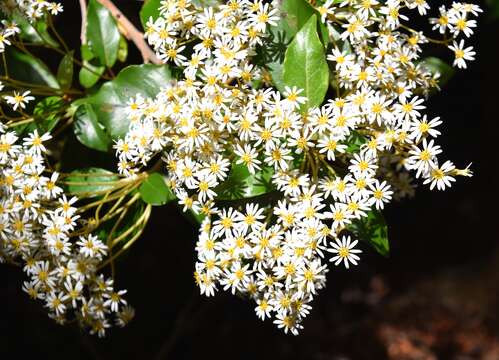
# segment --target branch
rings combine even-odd
[[[81,16],[81,36],[80,34],[81,42],[82,44],[86,44],[86,37],[87,17],[87,9],[86,0],[79,0],[80,4]]]
[[[113,3],[111,0],[96,0],[109,10],[120,26],[119,27],[120,31],[127,39],[132,41],[139,50],[142,56],[145,63],[162,64],[160,60],[147,44],[144,38],[144,34],[137,29],[124,15]]]

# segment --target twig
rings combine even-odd
[[[86,0],[79,0],[80,4],[81,16],[81,36],[80,34],[81,42],[82,44],[86,44],[86,37],[87,17],[87,9]]]
[[[111,0],[96,0],[109,10],[120,26],[119,27],[120,31],[127,39],[132,41],[139,50],[142,56],[145,63],[162,64],[160,60],[147,44],[144,38],[144,34],[137,29],[124,15],[113,3]]]

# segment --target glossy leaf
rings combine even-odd
[[[143,65],[133,65],[126,68],[121,71],[114,80],[104,83],[101,87],[98,92],[85,100],[91,106],[99,121],[107,131],[112,139],[117,139],[125,136],[129,127],[129,121],[126,111],[127,104],[131,97],[135,97],[139,94],[145,97],[155,97],[162,87],[164,87],[171,79],[171,74],[169,68],[165,65],[159,65],[145,64]]]
[[[175,199],[175,197],[171,190],[167,185],[164,178],[161,174],[157,173],[151,173],[148,177],[141,185],[139,189],[139,192],[143,201],[149,204],[158,206],[159,205],[163,205]]]
[[[102,192],[112,189],[115,181],[119,179],[117,175],[110,171],[104,169],[92,167],[79,170],[72,171],[70,176],[64,179],[68,193],[69,192],[76,195],[80,194],[81,195],[85,194],[88,197],[102,195]]]
[[[377,252],[384,256],[389,256],[390,249],[389,244],[387,226],[384,217],[380,211],[374,210],[369,212],[367,217],[364,217],[358,220],[354,220],[353,223],[348,226],[348,229],[356,235],[359,240],[365,241],[371,245]]]
[[[368,140],[365,136],[361,134],[356,131],[352,131],[345,142],[347,144],[347,148],[346,151],[351,154],[356,153],[360,151],[360,147],[368,141]]]
[[[329,69],[327,64],[323,47],[319,39],[316,28],[316,15],[313,15],[297,34],[287,50],[284,61],[283,78],[285,84],[290,87],[295,86],[304,90],[302,94],[308,98],[308,100],[304,107],[304,109],[321,105],[326,94],[329,84]]]
[[[82,86],[86,88],[90,88],[96,84],[99,80],[105,70],[105,66],[95,65],[89,61],[84,60],[83,63],[84,67],[81,68],[79,74],[79,81]]]
[[[433,74],[440,74],[438,81],[439,86],[445,85],[450,79],[454,75],[455,71],[452,67],[440,59],[435,57],[427,57],[420,62],[421,65]]]
[[[285,90],[285,84],[283,78],[283,65],[285,53],[292,39],[285,30],[279,26],[271,29],[270,32],[269,43],[264,47],[260,48],[261,52],[261,65],[266,67],[270,75],[273,84],[282,94]],[[278,24],[282,24],[283,20]]]
[[[88,6],[87,23],[86,32],[88,44],[99,59],[101,64],[111,68],[116,62],[119,50],[120,34],[117,24],[109,10],[108,10],[96,0],[90,0]]]
[[[48,31],[48,27],[47,22],[43,17],[41,19],[31,22],[24,16],[20,15],[18,12],[14,12],[12,19],[17,25],[21,31],[19,35],[21,39],[34,44],[47,44],[54,47],[59,47],[58,41],[55,41]]]
[[[319,15],[317,11],[305,0],[284,0],[281,4],[280,8],[281,18],[276,27],[269,27],[269,42],[261,51],[264,55],[262,59],[262,63],[268,70],[271,76],[273,83],[280,92],[284,92],[285,84],[283,78],[283,64],[285,52],[297,32],[302,28],[312,15]],[[320,15],[317,20],[323,44],[327,44],[329,36],[327,28],[320,20]]]
[[[63,57],[58,67],[57,75],[57,79],[62,89],[68,89],[71,87],[73,78],[74,66],[73,61],[74,51],[71,51]]]
[[[96,56],[91,47],[87,44],[82,44],[81,47],[81,56],[83,60],[89,61],[95,58]]]
[[[320,21],[320,15],[316,9],[306,0],[284,0],[280,8],[284,22],[283,29],[287,32],[288,36],[292,37],[307,23],[311,16],[315,14],[316,16],[319,32],[323,44],[328,44],[329,33],[325,24]]]
[[[5,51],[7,66],[8,66],[9,76],[13,79],[29,83],[31,84],[44,85],[54,88],[59,88],[59,84],[49,68],[40,60],[30,55],[18,51],[12,47],[10,47]],[[1,69],[2,73],[5,71],[2,65]]]
[[[52,130],[63,116],[66,108],[66,103],[61,97],[57,96],[50,96],[37,103],[34,109],[33,114],[35,121],[36,126],[40,133],[48,132]]]
[[[74,126],[74,132],[78,140],[84,145],[92,149],[105,152],[111,148],[112,142],[111,138],[104,127],[99,121],[91,105],[84,103],[79,106],[75,113],[74,117],[75,121]]]
[[[17,126],[14,129],[21,137],[36,130],[41,134],[51,131],[57,124],[64,114],[66,107],[64,100],[58,96],[45,97],[42,101],[37,103],[33,111],[33,115],[34,121],[23,125]]]
[[[144,30],[147,30],[146,27],[147,22],[149,21],[151,17],[155,21],[160,15],[159,7],[161,6],[161,0],[146,0],[140,11],[140,19]]]
[[[242,164],[233,164],[228,177],[222,184],[217,187],[216,191],[218,195],[216,200],[236,200],[258,196],[271,192],[275,189],[271,182],[271,178],[274,173],[273,167],[265,167],[253,175],[249,172],[246,166]]]
[[[123,62],[125,62],[128,56],[128,44],[127,39],[123,36],[120,37],[120,38],[118,54],[117,59],[118,57],[118,61]]]

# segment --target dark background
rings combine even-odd
[[[469,43],[477,50],[477,61],[470,63],[468,70],[457,72],[442,92],[430,98],[427,111],[430,117],[441,116],[444,121],[438,141],[448,158],[461,168],[473,161],[474,178],[461,178],[446,192],[432,192],[421,186],[414,199],[391,204],[385,212],[389,229],[392,256],[384,259],[366,247],[360,265],[349,272],[336,267],[329,272],[327,288],[318,294],[300,336],[285,335],[269,321],[262,322],[255,317],[253,303],[222,292],[211,298],[200,297],[192,276],[195,259],[194,246],[198,232],[174,204],[155,209],[146,233],[119,264],[116,279],[118,287],[128,289],[127,300],[136,308],[136,319],[125,329],[113,328],[106,339],[100,339],[83,333],[76,326],[60,327],[48,318],[40,302],[32,302],[20,288],[25,276],[19,268],[0,266],[0,359],[36,357],[40,359],[221,359],[353,359],[431,360],[436,359],[499,359],[499,260],[497,208],[497,179],[499,84],[499,22],[485,14],[480,17],[477,33]],[[62,1],[66,11],[56,18],[62,32],[72,38],[72,46],[77,49],[80,26],[79,9],[76,0]],[[114,2],[136,23],[141,2],[123,0]],[[129,61],[139,63],[141,59],[131,43]],[[452,60],[450,52],[445,52],[448,61]],[[60,60],[53,58],[53,67]]]

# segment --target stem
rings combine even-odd
[[[17,126],[22,125],[33,122],[34,120],[34,118],[29,118],[24,120],[12,123],[7,125],[8,128],[12,128]]]
[[[67,55],[70,51],[67,45],[64,40],[57,31],[53,23],[52,16],[49,14],[47,18],[48,20],[48,24],[50,28],[51,29],[58,40],[62,45]]]
[[[111,263],[117,258],[133,244],[142,234],[145,228],[146,227],[143,227],[116,253],[100,265],[97,270],[101,270],[104,267]],[[148,204],[144,212],[145,220],[146,223],[150,217],[152,205]]]
[[[162,64],[162,63],[146,42],[144,38],[144,34],[137,29],[124,15],[113,3],[111,0],[96,0],[109,10],[120,26],[119,27],[120,31],[127,39],[132,41],[140,52],[145,63]]]
[[[447,39],[442,40],[430,38],[424,34],[423,34],[424,36],[429,42],[437,44],[442,44],[446,46],[450,43],[449,42]],[[415,33],[419,33],[419,32],[412,28],[403,24],[400,24],[400,28],[401,27],[411,32]]]
[[[81,13],[81,32],[80,34],[81,44],[86,44],[87,42],[86,36],[87,18],[87,9],[86,0],[79,0]]]
[[[5,52],[2,52],[2,57],[3,63],[5,70],[5,74],[6,78],[9,78],[8,71],[7,63],[6,59]]]

